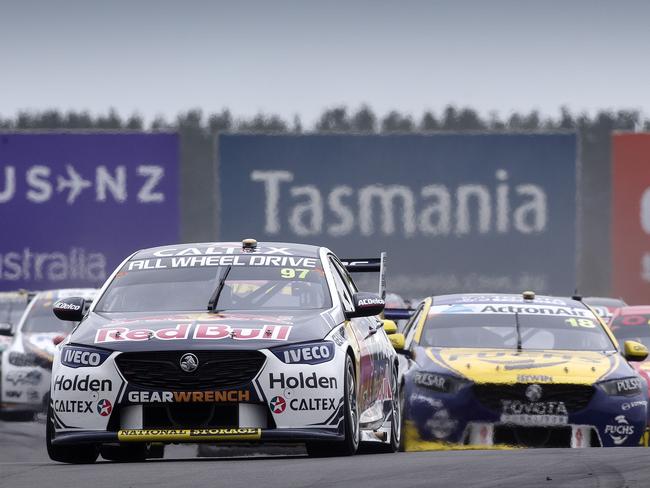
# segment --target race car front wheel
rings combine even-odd
[[[54,426],[52,409],[50,405],[47,412],[46,429],[46,443],[48,455],[52,460],[65,463],[76,464],[87,464],[94,463],[97,459],[99,452],[97,446],[93,445],[72,445],[58,446],[51,444],[54,437]]]
[[[357,388],[354,364],[350,356],[346,356],[346,360],[344,372],[344,414],[345,440],[338,442],[321,442],[307,443],[306,446],[308,454],[314,457],[337,456],[347,456],[355,454],[358,449],[360,441],[360,434],[359,419],[357,399]]]

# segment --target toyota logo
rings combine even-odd
[[[197,369],[199,365],[199,361],[196,355],[190,353],[186,353],[181,357],[180,362],[180,367],[183,371],[188,373],[193,372]]]
[[[542,396],[542,389],[540,385],[536,384],[532,384],[527,387],[525,393],[526,398],[531,402],[535,402],[539,401]]]

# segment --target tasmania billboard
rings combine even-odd
[[[127,255],[139,248],[179,241],[178,139],[176,134],[113,133],[0,133],[0,224],[2,231],[0,242],[0,290],[58,288],[72,286],[98,286]]]
[[[612,291],[613,295],[622,297],[631,304],[648,304],[650,300],[650,134],[614,134],[612,142],[613,153],[612,158]]]
[[[358,136],[333,135],[285,136],[225,135],[219,137],[218,150],[220,190],[220,237],[228,241],[248,237],[269,241],[295,241],[327,246],[343,258],[370,257],[388,251],[388,288],[411,297],[450,292],[471,291],[519,292],[525,289],[566,294],[574,292],[576,277],[576,177],[577,143],[575,134],[440,134],[430,135]]]

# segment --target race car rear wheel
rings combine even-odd
[[[354,365],[351,356],[346,356],[346,362],[344,372],[344,406],[345,410],[344,417],[345,440],[338,442],[321,442],[307,443],[306,446],[309,456],[315,457],[338,456],[347,456],[355,454],[359,448],[360,438],[359,416],[358,412],[357,395],[357,389]]]
[[[400,413],[401,417],[400,422],[400,431],[399,446],[398,448],[399,452],[405,452],[406,450],[405,444],[406,436],[405,428],[406,410],[406,404],[404,392],[404,384],[402,383],[400,390]]]
[[[50,458],[55,461],[73,464],[90,464],[96,462],[99,452],[96,445],[74,445],[56,446],[51,443],[54,436],[54,426],[51,406],[48,407],[46,423],[46,441],[47,451]]]
[[[400,448],[402,444],[402,432],[403,432],[401,411],[403,407],[402,388],[399,387],[398,378],[398,369],[394,364],[391,374],[391,415],[390,420],[391,424],[390,441],[387,443],[378,444],[374,443],[368,445],[369,452],[397,452]]]
[[[392,395],[391,406],[391,437],[389,445],[387,447],[390,452],[397,452],[402,444],[401,438],[402,432],[402,409],[403,401],[401,388],[399,386],[397,366],[394,365],[392,369],[391,382],[391,391]]]

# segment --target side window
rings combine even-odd
[[[405,327],[404,333],[405,337],[405,347],[408,349],[411,345],[414,336],[417,329],[417,326],[422,316],[424,305],[424,303],[421,303],[410,320]]]
[[[351,293],[357,293],[358,289],[351,276],[347,270],[342,266],[340,262],[335,261],[337,269],[339,270],[347,286]]]
[[[331,269],[339,296],[341,300],[346,311],[353,311],[354,309],[352,294],[346,283],[344,279],[340,268],[338,264],[334,259],[329,258]]]

